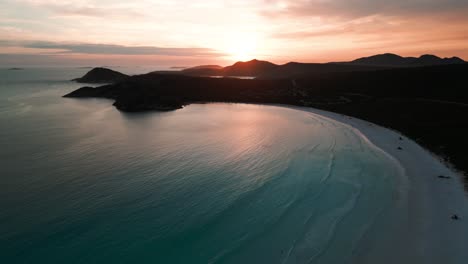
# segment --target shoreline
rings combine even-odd
[[[426,149],[400,132],[360,119],[342,114],[314,108],[281,104],[253,104],[256,105],[273,106],[311,113],[343,124],[355,130],[358,135],[382,152],[391,160],[397,163],[403,170],[401,178],[397,179],[394,204],[381,222],[373,226],[369,236],[365,235],[353,257],[352,263],[360,264],[369,263],[392,264],[396,263],[409,264],[421,263],[428,264],[452,263],[457,264],[465,263],[468,258],[466,247],[468,239],[468,198],[463,180],[463,175],[448,164],[440,157]],[[451,217],[456,214],[460,218],[456,220]],[[444,176],[450,178],[438,178]],[[208,104],[213,102],[204,102]]]
[[[367,248],[356,254],[356,263],[464,263],[468,257],[468,252],[465,247],[468,243],[468,226],[466,222],[468,218],[468,199],[465,192],[462,175],[443,163],[441,159],[412,140],[400,133],[360,119],[313,108],[282,105],[276,105],[320,115],[350,126],[355,129],[367,140],[380,149],[400,164],[404,170],[404,175],[408,182],[403,179],[398,180],[400,184],[396,201],[385,227],[391,237],[386,239],[378,238],[367,238],[365,244],[373,248]],[[460,217],[459,221],[450,218],[455,214]],[[450,179],[440,179],[441,175],[450,177]]]
[[[346,115],[308,107],[280,104],[245,103],[237,102],[205,102],[197,101],[189,104],[209,104],[213,103],[242,104],[249,104],[273,106],[298,110],[315,114],[334,120],[355,129],[357,133],[400,165],[404,171],[404,179],[399,179],[401,195],[396,197],[405,197],[397,201],[388,218],[384,219],[384,223],[375,228],[376,234],[371,237],[365,237],[364,246],[356,252],[354,263],[464,263],[468,257],[468,252],[465,247],[468,243],[468,201],[463,180],[463,175],[445,162],[443,158],[424,148],[413,140],[393,129],[383,127],[374,123]],[[456,214],[461,219],[455,220],[450,217]],[[445,180],[438,176],[451,177]]]

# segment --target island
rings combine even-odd
[[[109,69],[100,67],[96,68],[94,68],[82,77],[74,79],[72,80],[81,83],[113,83],[124,80],[124,79],[128,77],[128,75]]]

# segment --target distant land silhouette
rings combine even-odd
[[[215,67],[207,67],[199,66],[182,70],[181,72],[175,72],[176,74],[180,74],[196,76],[246,76],[267,79],[274,79],[297,76],[303,74],[309,74],[330,72],[362,71],[383,68],[381,67],[362,65],[357,66],[353,65],[349,65],[342,63],[306,63],[290,62],[282,65],[278,65],[267,61],[255,60],[244,62],[237,62],[231,66],[223,67],[219,66]]]
[[[251,80],[232,78],[213,78],[201,76],[195,76],[193,71],[165,72],[153,72],[146,74],[126,77],[120,74],[111,74],[118,79],[108,80],[115,83],[94,88],[84,87],[63,96],[77,98],[92,97],[115,99],[114,105],[118,110],[130,112],[157,110],[169,111],[178,109],[188,104],[200,102],[225,102],[275,104],[285,104],[299,106],[307,106],[353,116],[400,131],[449,161],[459,169],[468,172],[468,141],[464,139],[468,133],[468,68],[468,64],[457,59],[438,59],[431,56],[421,56],[408,66],[377,66],[373,64],[402,62],[408,59],[385,54],[356,60],[352,62],[319,64],[305,63],[290,63],[278,65],[264,61],[253,60],[248,62],[239,62],[227,67],[197,67],[194,71],[201,70],[217,76],[246,75],[259,77]],[[79,80],[101,80],[109,77],[107,70],[93,70]],[[373,65],[353,65],[357,60],[359,64],[368,63]],[[434,63],[438,65],[419,65],[419,63]],[[94,76],[101,73],[106,76]]]
[[[216,65],[199,65],[201,66],[197,66],[184,69],[184,72],[187,72],[195,70],[202,70],[200,69],[209,70],[219,70],[223,68],[222,66]]]
[[[274,78],[299,77],[306,74],[319,74],[333,72],[348,72],[378,70],[387,68],[404,67],[414,67],[438,65],[461,64],[467,63],[458,57],[446,58],[442,58],[432,55],[423,55],[418,58],[414,57],[404,57],[394,54],[387,53],[358,59],[348,62],[311,63],[290,62],[282,65],[278,65],[267,61],[256,60],[256,59],[246,62],[237,62],[231,66],[223,67],[216,65],[197,66],[185,69],[179,72],[173,72],[187,75],[202,76],[247,76],[270,79]]]
[[[347,62],[347,64],[358,65],[386,66],[401,67],[421,66],[440,65],[455,64],[459,64],[466,63],[465,61],[457,57],[447,58],[441,58],[434,55],[428,55],[430,54],[423,55],[417,58],[415,57],[402,57],[395,54],[387,53],[385,54],[375,55],[373,56],[357,59],[351,62]]]
[[[255,59],[245,62],[237,62],[230,66],[223,67],[218,65],[202,65],[188,68],[178,67],[172,67],[175,71],[156,71],[152,73],[169,74],[176,74],[194,76],[219,76],[230,77],[228,76],[240,77],[247,76],[262,79],[300,78],[309,75],[329,73],[369,71],[406,67],[415,67],[441,65],[462,64],[468,63],[458,57],[446,58],[442,58],[432,55],[423,55],[418,58],[414,57],[402,57],[391,53],[387,53],[358,59],[348,62],[312,63],[289,62],[285,64],[279,65],[270,62]],[[128,76],[112,70],[100,67],[102,68],[95,68],[84,76],[74,80],[83,83],[110,83],[122,80]]]

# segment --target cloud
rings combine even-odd
[[[175,48],[165,47],[143,46],[128,46],[108,44],[65,43],[41,41],[22,41],[0,40],[0,46],[7,47],[20,47],[28,49],[37,49],[46,51],[51,51],[56,54],[66,54],[75,53],[82,54],[115,55],[153,55],[176,56],[215,57],[224,56],[226,55],[212,49],[204,48]]]
[[[81,66],[92,66],[96,67],[106,65],[139,67],[144,66],[149,66],[155,70],[167,68],[167,69],[172,66],[178,66],[182,65],[187,66],[194,66],[206,63],[213,64],[222,64],[224,60],[217,58],[193,57],[150,56],[152,55],[64,55],[60,56],[43,54],[18,54],[14,53],[10,54],[4,54],[0,53],[0,67],[22,67],[37,66],[60,67],[64,66],[68,67]]]
[[[365,49],[369,47],[374,47],[392,49],[397,46],[401,49],[419,45],[419,49],[423,51],[430,48],[444,49],[466,46],[468,39],[465,28],[468,24],[468,17],[462,12],[468,13],[468,1],[450,0],[441,1],[431,0],[396,0],[392,1],[372,0],[328,0],[314,1],[288,0],[280,6],[273,4],[276,9],[269,8],[270,12],[276,10],[277,14],[273,19],[279,20],[278,24],[286,25],[270,35],[272,38],[287,42],[307,40],[323,49],[330,47],[337,49]],[[264,0],[271,3],[277,2],[270,0]],[[293,26],[300,23],[301,27]],[[294,22],[288,25],[288,21]]]
[[[138,5],[121,4],[115,3],[99,4],[99,2],[88,1],[84,0],[73,1],[37,0],[23,0],[21,1],[31,6],[42,8],[47,10],[58,16],[71,17],[75,16],[88,17],[94,17],[101,18],[105,17],[120,18],[125,18],[140,19],[146,17],[144,9],[138,8]]]
[[[405,31],[404,27],[408,26],[405,20],[397,20],[385,17],[375,15],[372,16],[356,19],[344,22],[327,23],[326,26],[316,27],[317,26],[304,27],[300,30],[288,30],[276,32],[270,36],[274,38],[283,39],[298,39],[320,37],[329,37],[347,35],[379,35],[383,33],[390,34],[389,32],[394,33]]]
[[[468,1],[464,0],[368,0],[288,0],[284,1],[272,0],[263,0],[269,7],[261,11],[261,14],[270,17],[275,17],[284,15],[289,16],[334,17],[351,19],[356,18],[375,15],[397,16],[404,15],[421,15],[447,13],[456,13],[460,15],[466,14],[468,7]]]
[[[96,17],[106,17],[125,18],[139,19],[147,15],[135,10],[131,10],[123,8],[106,8],[83,6],[84,7],[66,6],[54,6],[49,8],[56,14],[62,16],[73,16]]]
[[[228,60],[229,56],[218,51],[233,52],[239,46],[247,46],[252,38],[257,51],[254,56],[260,59],[278,59],[284,62],[290,60],[341,60],[355,56],[367,55],[377,52],[401,52],[411,55],[440,51],[442,56],[468,56],[468,38],[466,31],[468,24],[468,0],[195,0],[143,0],[131,1],[109,0],[3,0],[4,4],[0,10],[0,54],[38,54],[46,56],[65,58],[92,57],[134,57],[137,62],[148,56],[158,57],[166,56],[174,60],[190,59],[203,61],[221,59]],[[2,43],[1,39],[15,42]]]

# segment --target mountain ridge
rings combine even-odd
[[[429,66],[456,64],[462,64],[467,63],[459,57],[443,58],[429,54],[425,54],[418,57],[403,57],[399,55],[390,53],[384,53],[366,57],[359,58],[351,61],[345,62],[312,63],[290,62],[283,64],[277,64],[267,61],[254,59],[249,61],[239,61],[229,66],[218,68],[207,68],[200,66],[189,68],[181,71],[180,73],[195,76],[244,76],[273,79],[282,78],[294,78],[306,74],[319,74],[335,72],[347,72],[362,71],[377,70],[389,68]]]
[[[399,55],[391,53],[385,53],[383,54],[379,54],[367,57],[363,57],[349,62],[343,62],[349,64],[362,65],[385,66],[401,67],[406,66],[426,66],[439,65],[456,64],[467,63],[459,57],[443,58],[430,54],[425,54],[418,57],[403,57]]]

